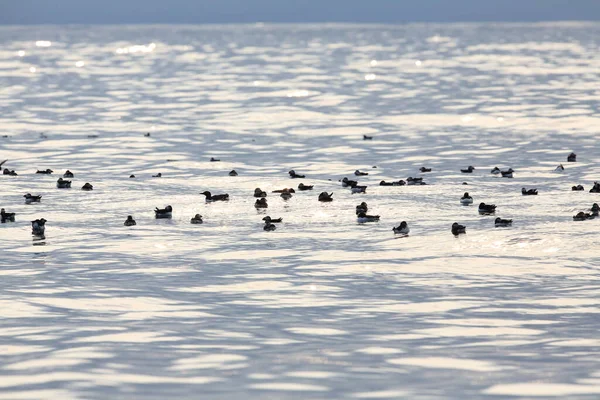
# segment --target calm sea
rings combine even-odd
[[[600,88],[600,23],[549,24],[154,26],[36,26],[0,28],[0,159],[19,176],[0,176],[0,206],[17,214],[15,223],[0,224],[0,399],[443,399],[533,397],[592,399],[600,397],[600,291],[599,220],[576,222],[571,217],[600,201],[600,195],[587,192],[600,176]],[[300,182],[316,186],[287,200],[269,192],[269,209],[256,211],[252,194],[256,186],[267,191],[297,186]],[[366,194],[352,194],[338,182],[358,169],[369,172],[358,180],[368,186]],[[423,175],[426,186],[380,187],[379,182]],[[364,200],[379,223],[357,224],[354,207]],[[75,174],[72,190],[58,190],[54,182],[67,168]],[[31,237],[31,219],[46,218],[46,239]],[[206,203],[199,192],[230,193],[230,202]],[[174,208],[172,220],[154,220],[153,208],[170,205]],[[283,217],[275,232],[263,232],[263,216]],[[479,202],[497,204],[496,216],[480,216],[476,210]],[[395,237],[391,229],[405,219],[411,230],[409,237]],[[513,180],[489,174],[494,166],[516,170]],[[449,231],[453,221],[467,226],[467,234],[456,238]],[[512,228],[494,228],[494,217],[514,219]],[[475,206],[460,206],[459,199],[466,190],[475,198]],[[24,205],[24,193],[44,196],[40,204]],[[333,203],[319,203],[316,196],[322,191],[333,192]],[[539,196],[521,196],[521,187],[539,189]],[[188,223],[196,212],[205,217],[202,226]],[[122,226],[128,214],[138,220],[135,228]],[[579,155],[576,163],[565,162],[571,150]],[[86,181],[94,185],[92,193],[79,190]],[[470,175],[459,172],[471,164],[477,169]],[[290,180],[289,169],[307,177]],[[584,192],[570,191],[578,183],[586,187]],[[49,167],[54,175],[34,174]],[[552,172],[562,162],[564,173]],[[434,170],[421,175],[422,165]]]

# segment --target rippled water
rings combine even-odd
[[[200,398],[347,399],[532,397],[596,398],[600,393],[598,220],[574,222],[572,216],[600,199],[587,191],[600,176],[599,129],[600,24],[369,26],[333,25],[30,27],[0,27],[0,135],[0,157],[19,177],[1,176],[0,206],[17,213],[17,223],[0,225],[0,399]],[[255,211],[252,193],[256,186],[268,191],[298,185],[286,175],[289,168],[308,175],[302,182],[316,185],[313,192],[298,192],[288,202],[270,193],[268,211]],[[476,200],[498,205],[497,216],[514,219],[513,228],[493,228],[493,219],[457,201],[466,189]],[[367,195],[352,194],[337,182],[357,169],[369,171]],[[423,175],[429,186],[379,187],[377,182]],[[381,222],[357,225],[353,208],[364,200]],[[29,220],[47,218],[46,240],[32,240]],[[67,168],[75,173],[72,190],[57,190],[54,182]],[[275,232],[263,232],[261,219],[265,214],[285,219]],[[200,191],[231,194],[230,202],[206,204]],[[155,220],[152,209],[170,204],[174,209],[173,220]],[[395,238],[390,228],[405,219],[411,228],[410,237]],[[513,180],[489,175],[493,166],[516,169]],[[449,231],[454,221],[467,225],[467,234],[456,238]],[[22,194],[43,194],[42,204],[24,205]],[[318,203],[320,191],[334,192],[333,203]],[[523,186],[539,188],[538,197],[520,196]],[[129,213],[139,222],[133,229],[121,225]],[[196,212],[204,215],[204,225],[188,224]],[[458,172],[470,164],[478,168],[471,176]],[[52,176],[35,175],[37,169],[54,168]],[[86,181],[95,185],[92,193],[78,190]],[[564,162],[571,151],[578,153],[578,163]],[[567,169],[561,174],[551,172],[561,161]],[[586,192],[571,192],[574,184],[584,184]],[[432,173],[418,174],[421,165],[434,168]],[[240,176],[227,176],[234,167]]]

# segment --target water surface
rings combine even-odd
[[[233,399],[343,399],[559,397],[591,399],[600,395],[598,220],[574,222],[571,217],[600,199],[587,191],[600,176],[598,86],[600,24],[566,23],[559,24],[403,25],[107,26],[0,27],[0,148],[0,156],[19,177],[1,176],[0,206],[17,213],[17,223],[0,225],[0,399],[196,398]],[[316,187],[287,201],[269,193],[267,211],[254,210],[254,187],[269,191],[299,184],[286,175],[291,168],[308,176],[302,182]],[[464,190],[480,201],[498,205],[497,216],[514,219],[513,228],[494,228],[492,219],[458,203]],[[367,195],[353,195],[337,181],[358,168],[369,172]],[[357,225],[353,208],[364,200],[381,222]],[[380,187],[378,181],[403,179],[422,175],[428,186]],[[48,220],[45,240],[32,239],[29,221],[42,217]],[[67,168],[74,172],[73,190],[57,190],[54,182]],[[285,219],[275,232],[263,232],[261,219],[265,214]],[[230,193],[230,202],[207,204],[198,192]],[[174,209],[173,220],[155,220],[152,209],[170,204]],[[488,173],[495,166],[517,170],[513,179],[502,179]],[[391,227],[408,220],[410,237],[394,237]],[[467,234],[455,239],[450,232],[452,222],[467,224]],[[42,204],[24,205],[22,194],[43,194]],[[333,203],[318,203],[320,191],[334,192]],[[540,196],[521,197],[520,187],[538,188]],[[204,215],[204,225],[188,224],[195,213]],[[129,229],[121,224],[131,214],[139,224]],[[37,169],[53,168],[54,176],[35,175]],[[86,181],[95,185],[92,193],[78,190]],[[571,151],[578,153],[578,163],[564,162]],[[470,164],[477,168],[472,175],[459,173]],[[567,169],[561,174],[551,172],[562,161]],[[586,192],[571,192],[575,184],[585,185]],[[434,170],[420,175],[421,165]]]

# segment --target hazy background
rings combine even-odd
[[[600,20],[600,1],[596,0],[422,0],[293,0],[125,0],[84,1],[80,0],[0,0],[0,24],[60,24],[71,23],[94,24],[151,23],[233,23],[266,22],[406,22],[507,21],[590,20]]]

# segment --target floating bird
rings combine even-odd
[[[132,174],[128,177],[131,178],[135,178],[135,175]]]
[[[356,213],[357,215],[361,213],[365,213],[366,214],[368,210],[368,207],[366,202],[362,202],[361,204],[356,206]]]
[[[32,234],[38,236],[43,236],[45,231],[45,224],[47,221],[43,218],[39,219],[37,219],[33,221],[31,221],[32,225]]]
[[[577,221],[581,221],[591,219],[595,218],[594,217],[592,214],[583,212],[580,212],[573,216],[573,220]]]
[[[363,135],[363,140],[372,140],[373,138],[373,136],[371,136]]]
[[[168,205],[163,209],[155,208],[154,213],[155,211],[155,216],[157,219],[164,218],[171,218],[172,216],[172,207],[169,205]]]
[[[426,185],[425,181],[424,183],[422,177],[415,178],[411,177],[408,177],[406,182],[408,186],[409,185]]]
[[[280,223],[282,222],[282,218],[281,217],[276,219],[274,219],[269,216],[265,216],[262,220],[266,222],[264,223]]]
[[[210,191],[205,191],[201,193],[199,193],[205,195],[206,199],[207,202],[222,201],[228,201],[229,199],[229,194],[225,194],[213,195],[212,196]]]
[[[365,213],[362,212],[357,215],[357,222],[359,223],[372,222],[379,221],[380,217],[379,215],[368,215]]]
[[[575,153],[572,152],[568,155],[567,160],[569,162],[576,162],[576,157],[577,157]]]
[[[254,193],[254,197],[258,198],[267,197],[267,193],[259,188],[255,188]]]
[[[93,189],[93,185],[90,184],[90,183],[86,183],[82,186],[81,190],[88,191],[94,190]]]
[[[290,193],[295,193],[295,190],[292,188],[283,188],[285,189],[280,189],[272,191],[272,193],[281,193],[279,194],[286,192],[286,191]]]
[[[255,203],[255,208],[266,208],[268,207],[267,200],[266,198],[259,198],[261,199],[257,199]]]
[[[322,192],[318,197],[318,201],[325,202],[330,202],[334,199],[332,199],[333,191],[330,195],[326,192]]]
[[[281,189],[273,190],[271,193],[290,193],[296,193],[296,191],[292,188],[285,188]]]
[[[305,175],[301,175],[297,174],[294,170],[291,170],[288,172],[291,178],[305,178]]]
[[[42,195],[34,196],[29,193],[28,193],[23,196],[25,199],[25,203],[28,204],[29,204],[33,202],[41,202]]]
[[[66,171],[63,175],[64,178],[73,178],[74,176],[74,175],[70,170],[66,170]]]
[[[572,186],[572,191],[584,191],[584,187],[583,186],[579,184],[580,185]]]
[[[162,173],[158,172],[160,173],[155,174],[157,175],[152,175],[152,177],[154,177],[158,178],[162,177]]]
[[[433,170],[430,168],[422,167],[418,170],[423,173],[430,172]]]
[[[124,226],[132,226],[136,225],[136,222],[131,215],[129,215],[124,223]]]
[[[195,216],[191,218],[190,223],[193,224],[201,224],[203,223],[202,216],[200,214],[196,214]]]
[[[315,185],[305,185],[302,183],[301,182],[298,186],[298,188],[300,191],[313,190],[314,186]]]
[[[455,222],[455,223],[452,224],[451,231],[455,236],[466,233],[466,227]]]
[[[479,213],[485,214],[489,214],[494,213],[496,209],[496,205],[491,205],[493,204],[486,205],[484,202],[480,203],[478,209]]]
[[[495,227],[507,227],[512,225],[512,219],[504,219],[497,217],[494,222],[495,223]]]
[[[292,197],[292,193],[289,189],[285,189],[281,192],[280,197],[281,197],[285,200],[287,200],[291,198]],[[295,191],[294,192],[295,194]]]
[[[600,183],[598,182],[594,182],[594,185],[590,191],[588,192],[593,193],[600,193]]]
[[[496,175],[501,173],[501,171],[497,166],[493,168],[490,172],[492,174]]]
[[[354,175],[357,176],[366,176],[370,174],[367,172],[362,172],[357,169],[356,171],[355,169]]]
[[[510,168],[509,169],[505,171],[501,171],[501,173],[502,177],[509,178],[513,178],[514,169]]]
[[[210,162],[219,162],[222,160],[218,159],[211,157]]]
[[[351,190],[352,193],[366,193],[367,186],[357,186],[359,185],[352,187]]]
[[[398,227],[393,227],[393,232],[396,234],[407,234],[411,231],[410,230],[406,222],[407,221],[402,221]]]
[[[61,177],[59,177],[56,184],[57,188],[71,188],[71,185],[72,181],[63,180],[63,178]]]
[[[461,204],[466,205],[472,204],[473,203],[473,199],[469,194],[468,192],[465,192],[463,196],[460,200]]]
[[[276,230],[276,226],[273,224],[268,222],[267,221],[263,227],[263,230],[268,231],[272,231]]]
[[[52,174],[53,172],[53,170],[49,169],[45,169],[47,170],[38,170],[37,169],[36,174]]]
[[[4,208],[1,208],[0,211],[0,222],[3,223],[8,222],[6,221],[14,222],[15,220],[15,213],[7,213]]]
[[[476,169],[472,166],[470,166],[466,169],[461,169],[461,172],[464,173],[471,173]]]
[[[522,188],[521,193],[522,191],[522,195],[538,195],[538,193],[537,189],[531,189],[527,190],[526,188]]]
[[[600,205],[599,207],[598,203],[594,203],[591,208],[590,210],[593,212],[597,213],[600,212]]]
[[[231,170],[228,175],[231,176],[238,176],[238,174],[235,170]]]
[[[386,180],[381,180],[379,185],[382,186],[402,186],[406,185],[406,182],[403,180],[388,182],[384,181]]]
[[[554,169],[554,172],[563,172],[565,168],[564,167],[562,164],[558,164],[560,165],[558,166]]]
[[[3,175],[15,176],[19,175],[14,171],[16,170],[10,170],[7,168],[6,167],[3,171]]]
[[[357,183],[359,182],[352,180],[350,180],[346,177],[345,177],[341,180],[342,184],[342,187],[349,187],[347,186],[353,187],[359,184]]]

